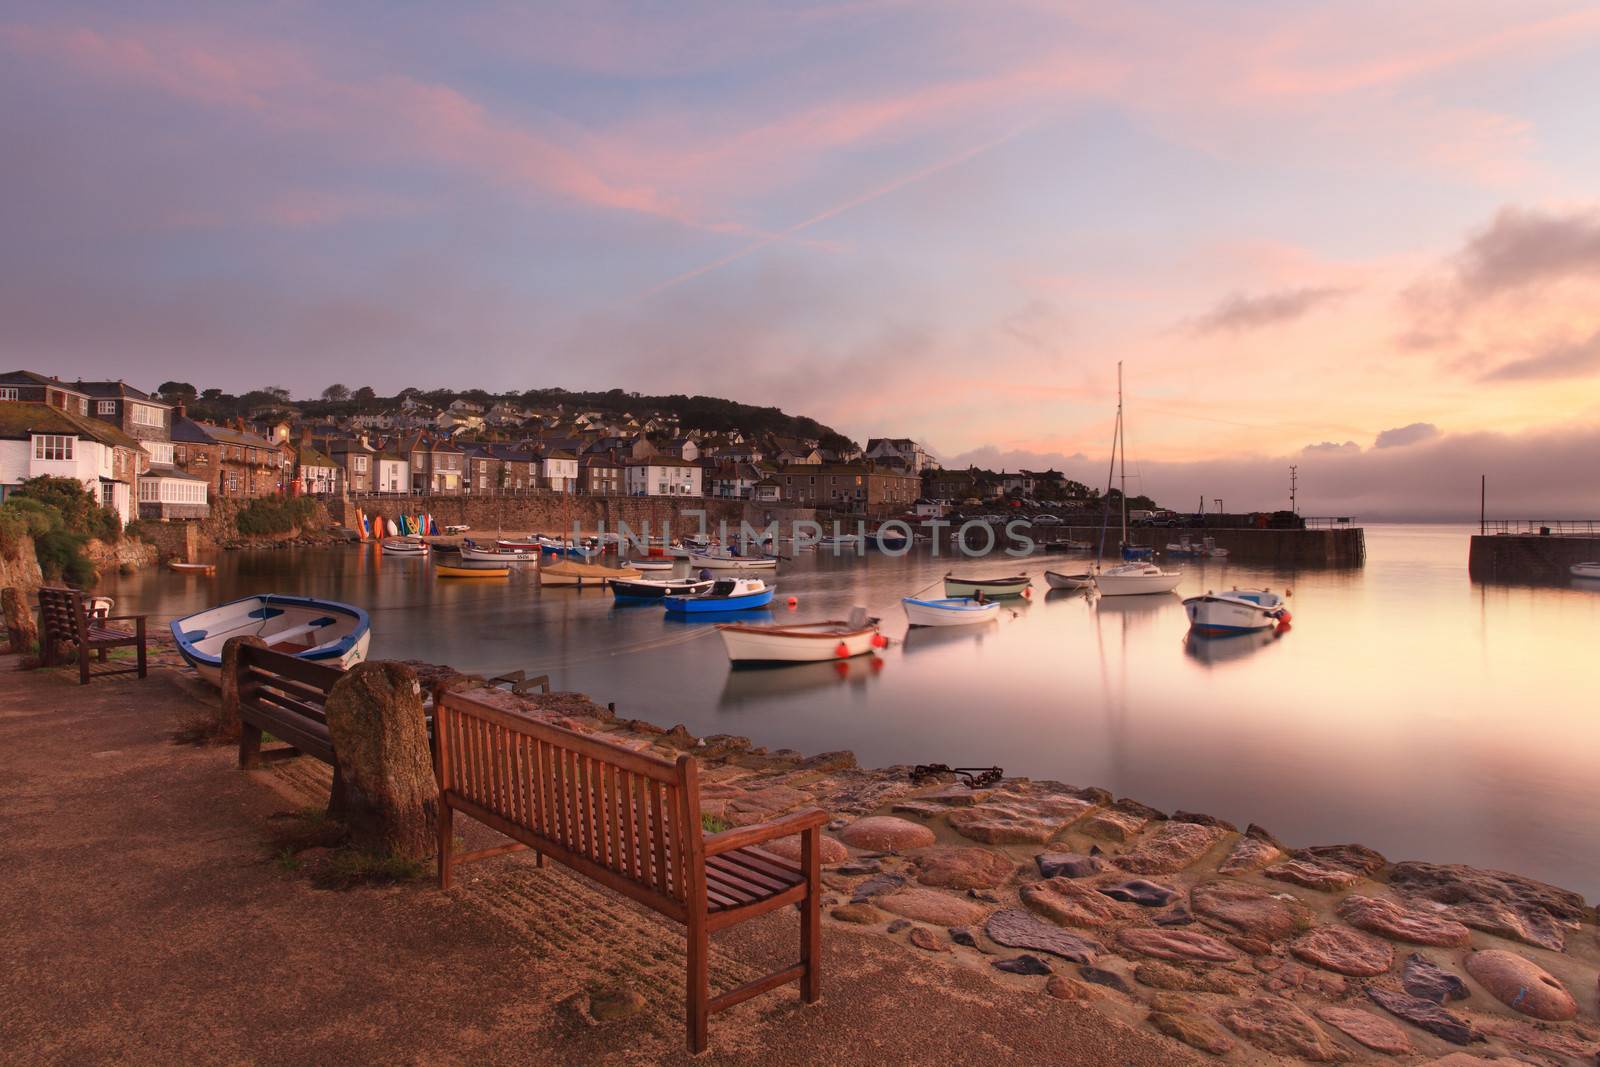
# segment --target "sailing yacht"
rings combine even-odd
[[[1143,595],[1172,593],[1181,580],[1183,572],[1166,570],[1152,562],[1136,560],[1094,572],[1093,579],[1095,587],[1101,596]],[[1122,542],[1125,554],[1129,544],[1128,536],[1126,492],[1126,458],[1123,411],[1122,362],[1118,362],[1118,405],[1113,460],[1119,465]],[[1120,446],[1120,459],[1117,451]]]

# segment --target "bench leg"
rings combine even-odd
[[[801,993],[804,1003],[815,1003],[820,997],[821,932],[820,909],[820,828],[813,826],[802,835],[801,864],[807,886],[806,895],[802,902],[801,921],[801,962],[804,968],[801,984]]]
[[[439,889],[444,890],[451,889],[453,846],[453,809],[447,799],[441,795],[438,806],[438,834],[437,857]]]
[[[698,1054],[707,1048],[709,1004],[709,941],[704,912],[691,911],[688,924],[687,1025],[687,1041],[689,1053]]]
[[[261,765],[260,752],[263,731],[258,727],[246,722],[240,725],[239,764],[240,769],[252,769]]]
[[[147,677],[147,646],[144,631],[144,621],[142,617],[138,622],[139,631],[137,649],[137,657],[138,677],[142,679]]]
[[[78,658],[80,677],[80,684],[87,685],[90,680],[90,672],[91,650],[86,646],[80,645],[78,649]]]

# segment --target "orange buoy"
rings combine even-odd
[[[1025,587],[1022,592],[1022,596],[1026,599],[1031,599],[1031,587]]]
[[[796,607],[798,602],[797,597],[793,596],[787,597],[787,606],[792,609]]]
[[[834,652],[835,656],[839,658],[847,658],[850,654],[848,646],[842,641],[836,645]]]

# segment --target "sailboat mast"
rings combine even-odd
[[[1128,543],[1127,520],[1125,456],[1126,458],[1125,432],[1123,425],[1123,391],[1122,362],[1118,361],[1118,406],[1117,421],[1119,432],[1118,436],[1121,443],[1120,478],[1120,491],[1122,543],[1125,547]]]

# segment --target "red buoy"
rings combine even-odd
[[[842,641],[836,645],[834,652],[835,656],[839,658],[847,658],[850,654],[847,644]]]
[[[1031,587],[1025,587],[1022,592],[1022,596],[1026,599],[1031,599]]]
[[[871,643],[873,647],[882,649],[888,647],[889,641],[885,636],[880,633],[872,636]]]
[[[793,596],[787,597],[787,606],[791,609],[797,607],[797,597]]]

